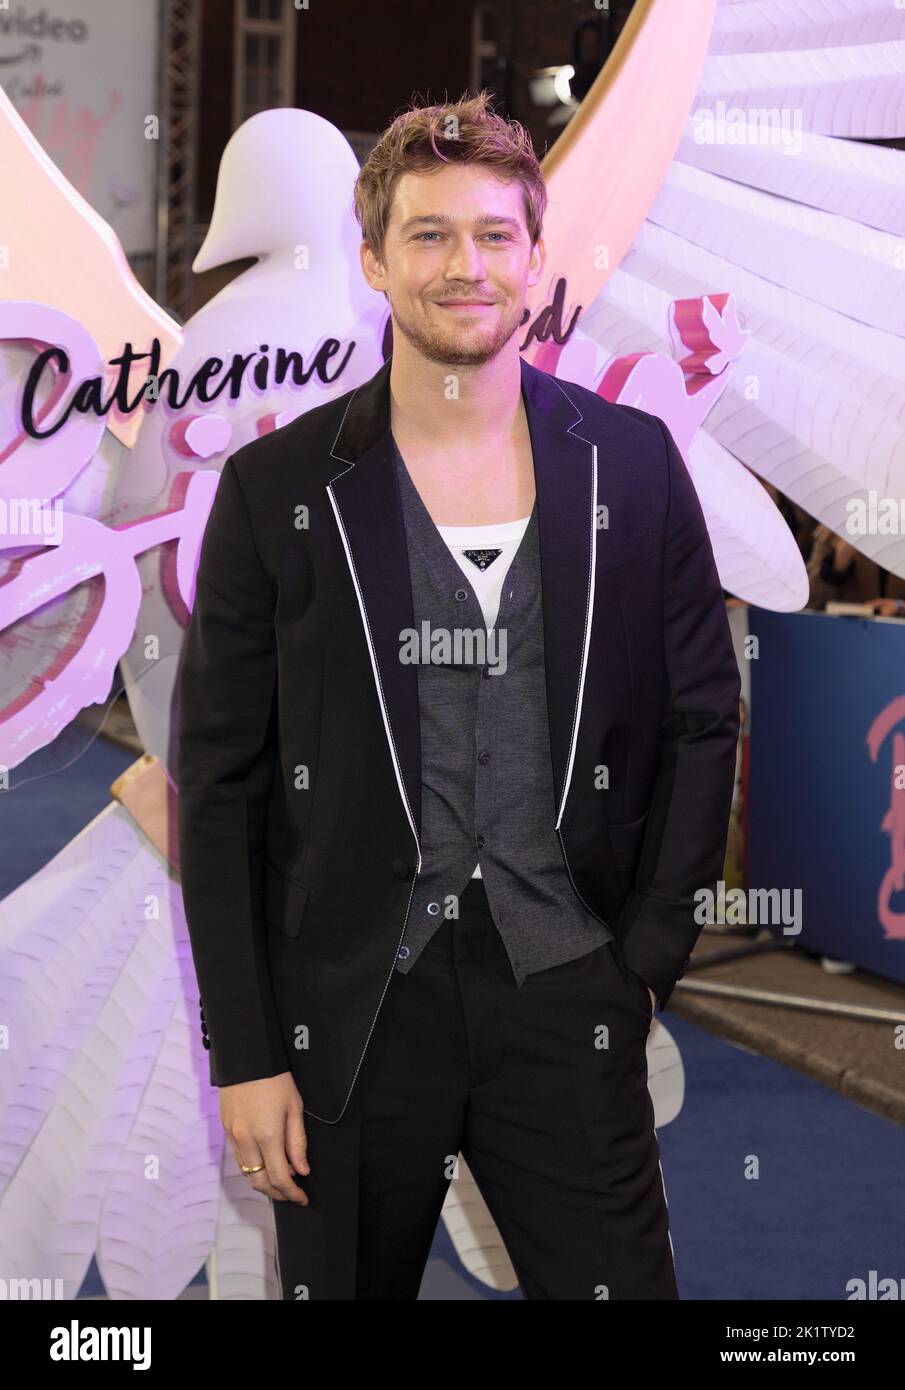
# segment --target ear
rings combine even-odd
[[[532,287],[537,284],[542,275],[546,258],[544,239],[540,237],[532,249],[529,264],[528,285]]]
[[[361,266],[364,277],[371,288],[378,291],[385,291],[387,280],[386,272],[381,262],[365,240],[360,243],[359,253]]]

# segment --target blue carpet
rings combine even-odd
[[[902,1277],[905,1215],[897,1196],[901,1180],[903,1147],[901,1128],[852,1104],[840,1095],[780,1065],[722,1041],[673,1015],[667,1023],[681,1050],[686,1072],[686,1101],[678,1119],[658,1132],[681,1298],[688,1300],[845,1300],[847,1282],[877,1269],[879,1277]],[[135,754],[97,738],[71,759],[71,742],[54,775],[23,778],[8,797],[0,847],[0,896],[4,896],[43,866],[109,803],[109,783],[134,761]],[[442,1224],[436,1235],[420,1296],[429,1300],[520,1299],[520,1293],[490,1294],[461,1268]],[[103,1285],[93,1261],[79,1296],[103,1294]],[[204,1283],[203,1269],[191,1283]]]
[[[86,730],[70,727],[52,744],[38,752],[10,774],[10,791],[4,794],[2,828],[0,839],[0,899],[40,870],[110,803],[110,784],[140,756]]]
[[[658,1132],[680,1296],[684,1300],[846,1300],[848,1281],[878,1270],[878,1277],[901,1278],[905,1217],[899,1193],[903,1152],[902,1128],[851,1103],[837,1093],[770,1060],[724,1041],[673,1015],[666,1024],[679,1046],[686,1072],[685,1102],[678,1118]],[[461,1269],[444,1229],[436,1236],[421,1298],[520,1298],[520,1294],[490,1295]],[[464,1292],[443,1292],[458,1279]]]
[[[679,1117],[659,1134],[679,1288],[682,1299],[846,1300],[848,1281],[878,1271],[880,1277],[902,1277],[905,1211],[899,1199],[904,1146],[901,1127],[861,1108],[830,1089],[779,1064],[721,1040],[675,1016],[668,1022],[686,1067],[686,1100]]]

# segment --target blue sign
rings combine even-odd
[[[785,614],[750,607],[748,632],[758,639],[757,657],[751,660],[748,889],[780,890],[772,899],[793,908],[798,888],[800,933],[785,929],[781,912],[763,924],[811,950],[845,959],[886,977],[905,981],[905,623],[809,612]]]

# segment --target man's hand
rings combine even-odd
[[[259,1172],[246,1175],[252,1186],[274,1200],[291,1200],[308,1206],[309,1197],[293,1180],[292,1171],[304,1176],[311,1172],[306,1158],[307,1142],[303,1119],[303,1102],[289,1071],[277,1075],[220,1088],[221,1119],[239,1166],[253,1167],[264,1162],[265,1168]]]

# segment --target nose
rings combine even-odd
[[[453,240],[444,272],[444,279],[470,287],[462,293],[475,292],[477,286],[485,281],[485,267],[480,249],[470,237],[464,237]]]

